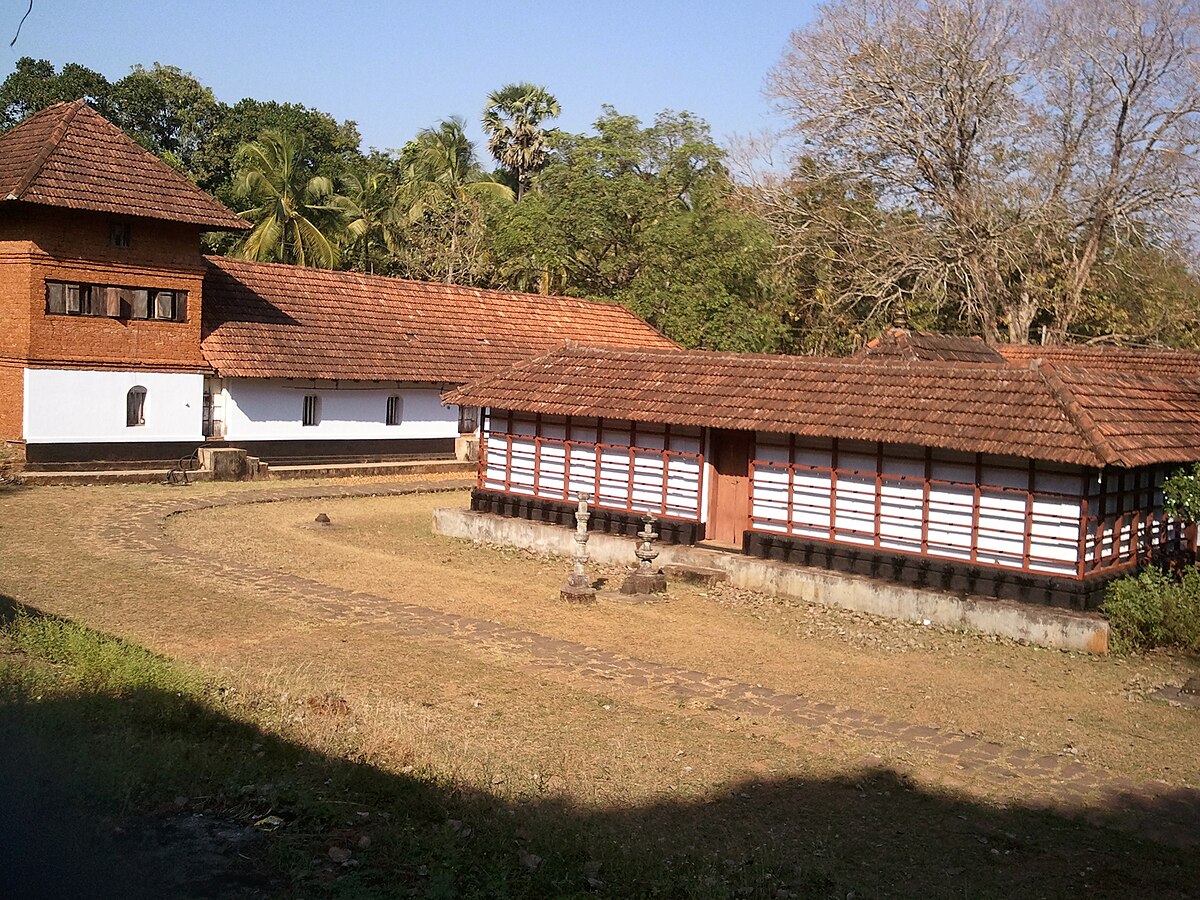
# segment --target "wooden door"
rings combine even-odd
[[[749,467],[753,443],[753,433],[746,431],[712,430],[711,435],[710,455],[713,468],[710,489],[708,515],[704,538],[710,542],[741,548],[743,533],[749,524],[750,502],[750,486]]]

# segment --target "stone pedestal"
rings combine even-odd
[[[661,571],[649,573],[635,571],[625,578],[620,588],[620,592],[624,594],[640,594],[665,593],[667,588],[667,579],[665,574]]]
[[[640,541],[635,548],[635,554],[639,561],[638,568],[624,579],[620,589],[621,593],[629,595],[640,594],[665,593],[667,585],[666,577],[662,570],[654,568],[654,562],[658,555],[658,550],[653,546],[659,535],[654,529],[655,518],[647,513],[642,519],[644,528],[637,535]]]
[[[596,599],[596,590],[590,585],[577,587],[569,585],[560,589],[560,599],[568,602],[577,603],[593,603]]]
[[[596,592],[586,571],[588,533],[587,527],[590,516],[587,503],[590,495],[580,492],[575,516],[577,524],[574,538],[575,548],[572,571],[568,578],[567,585],[560,590],[560,598],[569,602],[580,603],[589,603],[595,600]]]

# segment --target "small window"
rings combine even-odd
[[[460,434],[474,433],[478,429],[479,417],[479,407],[464,407],[460,406],[458,414],[458,429]]]
[[[385,421],[387,426],[398,426],[402,424],[402,396],[394,395],[387,398],[386,407],[386,417]]]
[[[143,426],[145,422],[145,404],[147,393],[146,388],[136,385],[127,392],[127,427]]]
[[[109,242],[110,246],[121,248],[128,248],[131,244],[131,227],[129,223],[113,222],[110,227]]]
[[[303,400],[302,423],[303,426],[318,426],[320,419],[320,411],[319,396],[315,395],[306,395]]]

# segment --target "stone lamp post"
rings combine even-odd
[[[625,594],[641,594],[662,593],[666,591],[666,575],[660,570],[655,568],[654,563],[660,552],[654,547],[654,543],[660,536],[654,529],[656,521],[653,515],[647,514],[642,517],[643,529],[636,534],[640,541],[635,548],[635,554],[638,559],[638,568],[626,577],[621,587],[621,592]]]
[[[578,504],[575,515],[577,525],[574,537],[575,543],[575,550],[573,554],[573,567],[566,586],[560,590],[560,599],[578,603],[587,603],[595,600],[596,592],[585,570],[585,564],[588,558],[587,545],[589,537],[587,528],[590,515],[588,507],[589,494],[580,492],[578,496]]]

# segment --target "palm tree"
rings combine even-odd
[[[343,175],[340,184],[342,195],[335,200],[344,217],[345,224],[347,257],[354,259],[354,265],[364,272],[373,273],[378,252],[381,248],[392,254],[397,253],[403,241],[402,232],[409,206],[398,189],[385,172],[374,172],[362,177],[352,174]]]
[[[560,103],[545,88],[531,83],[508,84],[489,94],[482,118],[483,127],[489,133],[488,150],[499,164],[513,173],[517,181],[517,201],[522,200],[530,178],[546,165],[546,133],[540,126],[544,120],[557,117],[561,112]]]
[[[233,196],[254,205],[241,213],[256,225],[243,242],[238,253],[242,258],[332,268],[338,261],[337,234],[342,226],[341,198],[336,194],[330,178],[316,174],[302,138],[273,128],[261,133],[256,140],[242,145],[235,156],[236,173],[233,184]]]
[[[478,229],[482,221],[481,204],[488,200],[512,203],[513,194],[510,188],[492,179],[481,170],[475,158],[475,147],[466,135],[463,120],[456,117],[443,121],[438,127],[423,129],[404,153],[409,161],[404,189],[407,196],[410,220],[441,218],[448,235],[448,258],[443,279],[452,284],[463,273],[461,246],[466,229]]]

